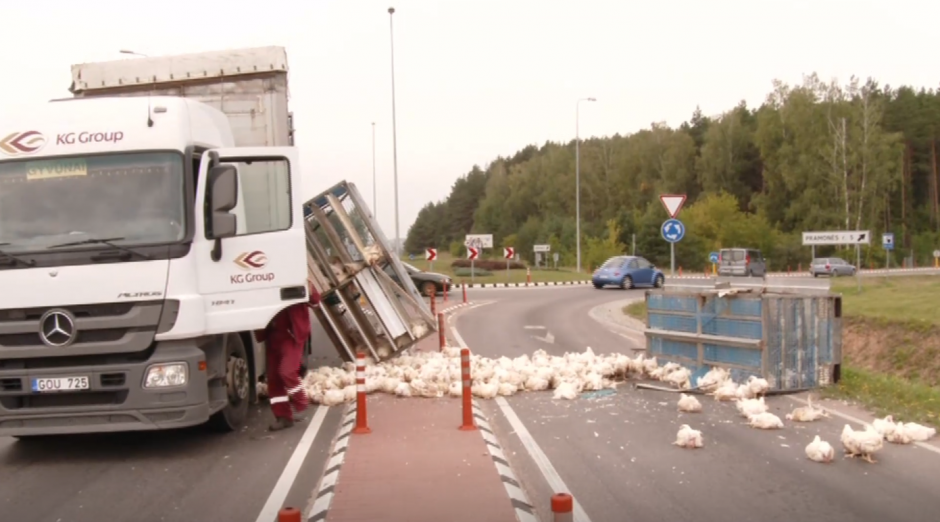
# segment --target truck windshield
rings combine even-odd
[[[184,183],[183,156],[174,152],[154,152],[80,156],[18,161],[0,162],[0,243],[9,243],[3,247],[6,251],[43,250],[50,246],[73,240],[121,237],[121,244],[146,244],[175,242],[184,238]]]

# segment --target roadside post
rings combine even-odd
[[[883,233],[882,238],[883,247],[886,252],[886,271],[885,275],[886,281],[889,276],[891,254],[894,249],[894,233]]]
[[[436,248],[430,247],[425,249],[425,255],[427,262],[428,260],[429,266],[428,271],[433,273],[433,264],[437,256],[437,252]]]
[[[510,263],[514,256],[514,247],[504,247],[504,257],[506,260],[506,265],[507,283],[510,282]]]
[[[719,252],[711,252],[709,255],[709,260],[712,266],[712,275],[717,275],[717,264],[719,261]]]
[[[684,236],[686,231],[683,223],[676,218],[687,199],[686,194],[661,194],[660,199],[670,218],[661,225],[661,235],[666,241],[670,243],[670,275],[675,276],[675,244],[681,240]]]

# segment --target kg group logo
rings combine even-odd
[[[34,154],[42,149],[48,141],[44,135],[37,131],[27,131],[25,132],[14,132],[4,137],[0,138],[0,151],[9,156],[17,156]]]
[[[234,263],[241,268],[245,270],[251,270],[263,268],[267,263],[268,259],[264,253],[260,251],[254,251],[246,253],[242,253],[234,259]]]

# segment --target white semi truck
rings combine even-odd
[[[305,202],[304,186],[317,177],[300,166],[288,104],[287,58],[284,48],[270,47],[178,56],[121,60],[72,66],[74,98],[51,101],[22,119],[0,123],[0,437],[166,429],[207,423],[227,431],[241,428],[256,397],[255,382],[264,372],[264,349],[251,336],[284,307],[308,300],[308,284],[315,284],[325,301],[315,315],[344,360],[362,349],[381,359],[411,345],[436,328],[434,320],[353,185],[343,182]]]

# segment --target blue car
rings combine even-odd
[[[616,256],[608,260],[594,272],[592,279],[593,286],[598,290],[608,285],[615,285],[623,289],[632,289],[638,287],[651,287],[662,288],[664,284],[664,274],[643,257],[635,256]]]

